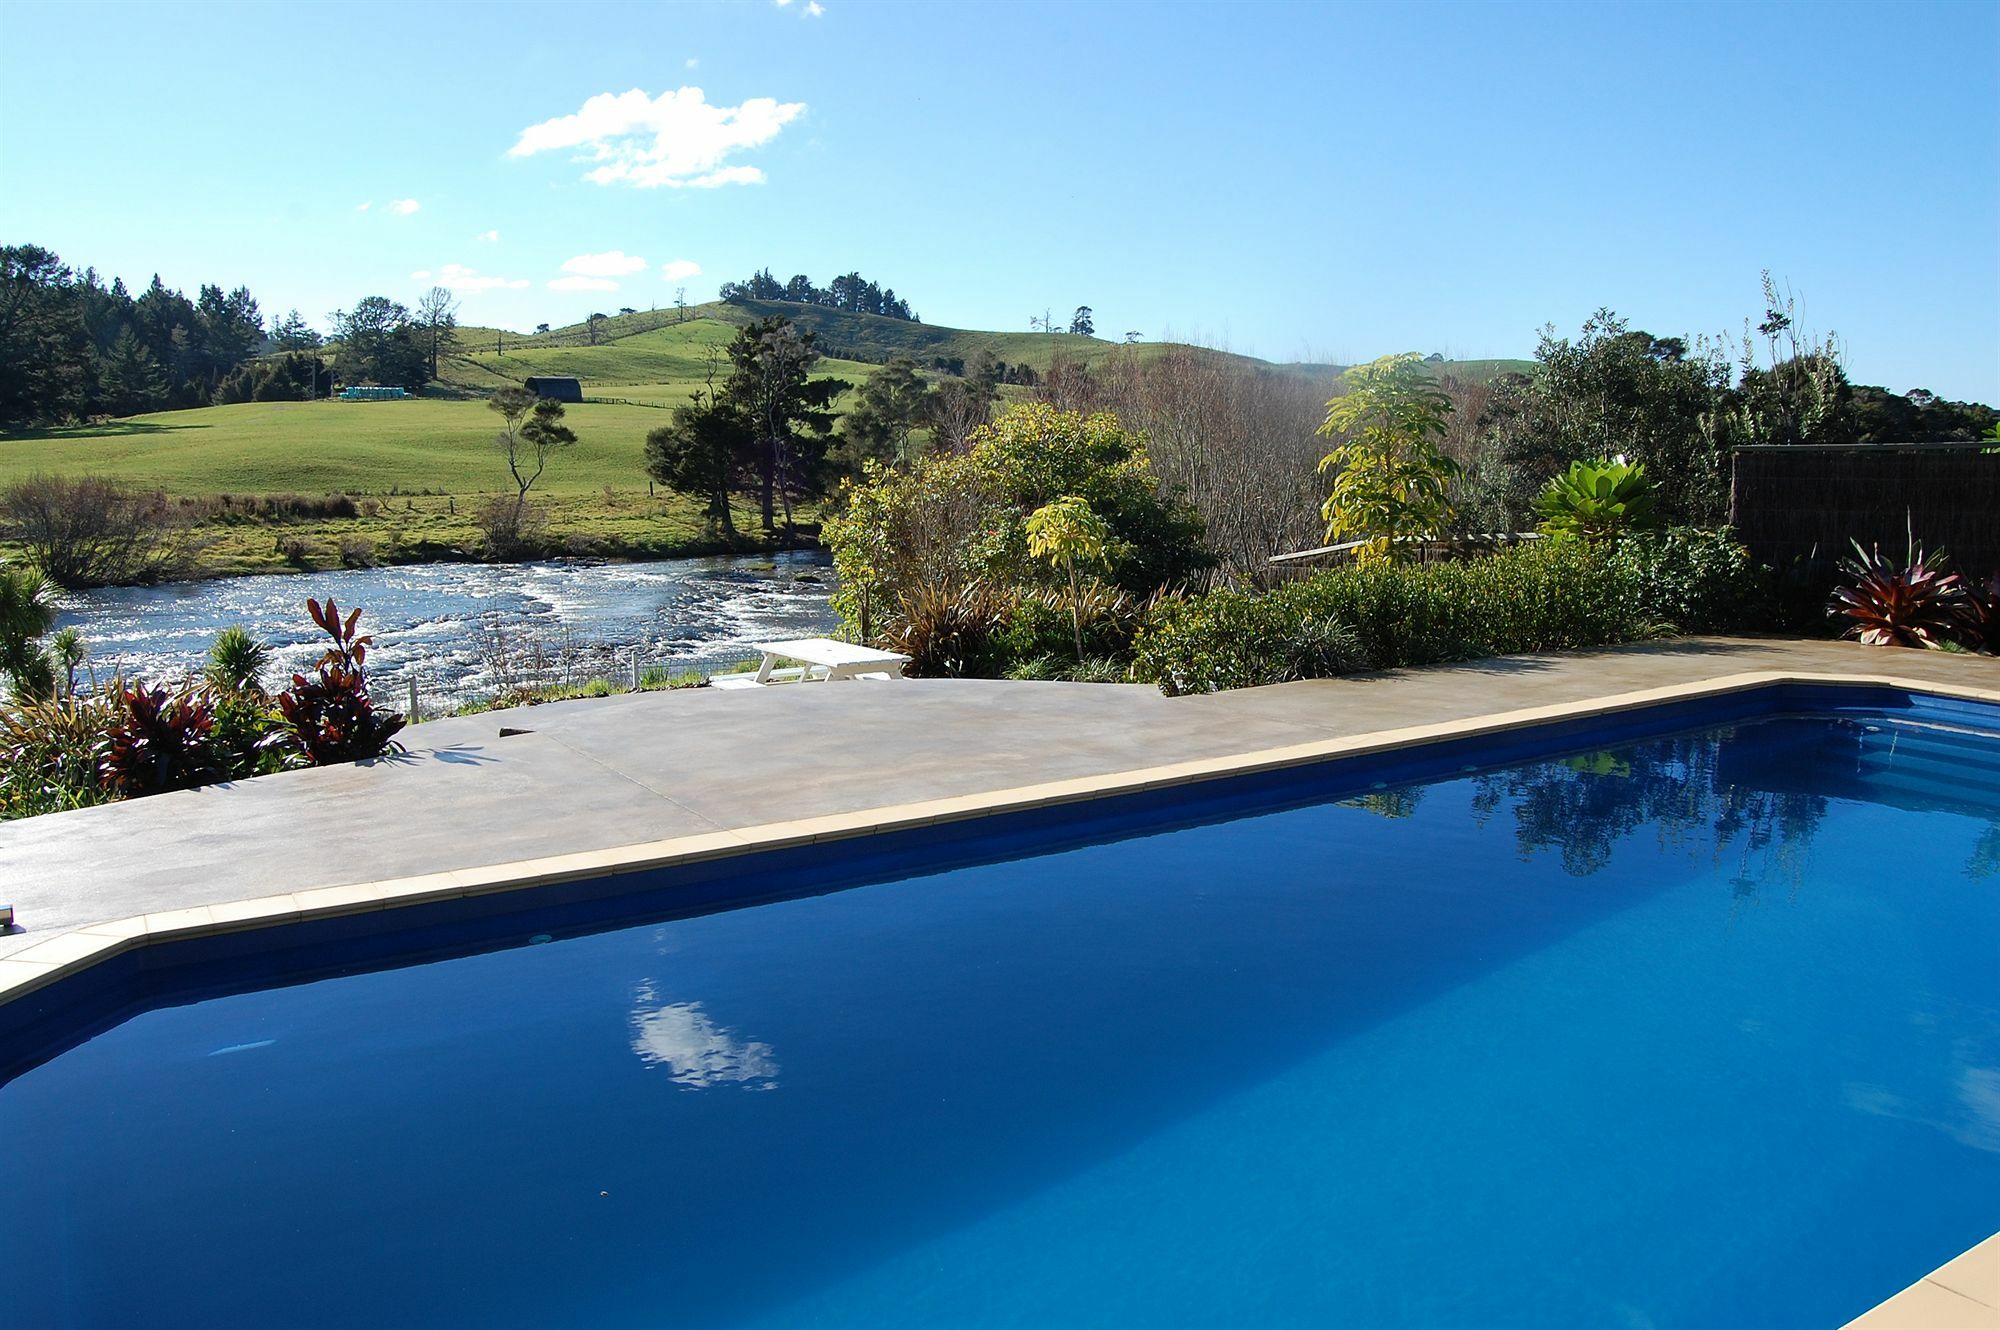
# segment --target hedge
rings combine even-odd
[[[1419,565],[1379,563],[1333,569],[1260,595],[1229,591],[1162,601],[1135,641],[1134,677],[1159,684],[1169,694],[1212,691],[1297,679],[1521,653],[1593,647],[1686,631],[1712,631],[1743,626],[1760,601],[1764,579],[1727,532],[1675,531],[1599,549],[1571,539],[1515,547],[1480,559]]]

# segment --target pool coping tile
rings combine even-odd
[[[2000,1310],[1971,1298],[1926,1278],[1901,1291],[1848,1323],[1841,1330],[2000,1330]]]

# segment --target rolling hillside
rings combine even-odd
[[[1093,366],[1132,356],[1142,362],[1183,348],[1167,343],[1121,344],[1080,336],[962,330],[785,302],[738,301],[615,316],[599,322],[595,337],[581,324],[526,338],[488,328],[463,328],[461,350],[441,367],[441,384],[423,399],[399,402],[258,403],[182,410],[11,436],[0,443],[0,483],[40,471],[103,474],[180,496],[284,492],[409,493],[468,496],[505,490],[509,482],[491,447],[496,422],[482,400],[492,390],[542,373],[580,378],[587,401],[569,410],[582,443],[552,464],[541,488],[570,494],[643,485],[643,438],[705,382],[709,353],[726,345],[739,327],[765,315],[782,314],[815,331],[829,354],[820,371],[859,385],[894,355],[911,355],[927,368],[935,358],[973,360],[982,352],[1045,372],[1058,355]],[[1333,387],[1340,370],[1333,365],[1277,364],[1195,347],[1192,353],[1279,374],[1308,376]],[[1478,361],[1440,363],[1438,371],[1481,380],[1528,362]]]
[[[38,473],[103,475],[214,509],[213,495],[349,494],[362,501],[360,518],[266,524],[220,510],[202,521],[206,565],[213,571],[265,571],[373,559],[393,561],[450,556],[479,546],[475,515],[490,496],[513,492],[494,440],[498,422],[483,400],[493,390],[540,374],[578,377],[587,399],[567,410],[580,442],[553,459],[537,490],[551,506],[551,530],[566,546],[634,556],[693,552],[717,547],[694,502],[650,487],[643,466],[644,438],[706,381],[710,353],[726,346],[741,325],[779,313],[817,332],[826,353],[820,372],[859,384],[895,355],[972,362],[982,353],[1045,373],[1058,355],[1096,367],[1130,356],[1142,362],[1187,348],[1157,343],[1126,345],[1077,336],[954,329],[784,302],[733,302],[637,313],[603,319],[593,332],[579,324],[526,338],[492,328],[461,328],[461,349],[441,366],[440,382],[418,400],[277,402],[194,408],[0,437],[0,485]],[[1334,365],[1274,364],[1199,347],[1190,352],[1271,374],[1305,376],[1332,389],[1340,372]],[[1467,378],[1486,378],[1523,362],[1450,362],[1436,368]],[[1005,398],[1025,397],[1029,389],[1008,386]],[[746,510],[739,525],[747,532],[755,521]]]
[[[781,316],[815,332],[825,353],[873,365],[906,355],[927,367],[936,359],[973,361],[982,351],[1010,364],[1026,364],[1044,372],[1058,356],[1093,366],[1128,354],[1144,362],[1178,350],[1272,372],[1333,380],[1343,367],[1326,363],[1268,361],[1224,351],[1169,342],[1124,343],[1060,333],[979,331],[906,321],[800,303],[743,299],[688,307],[684,317],[673,308],[609,317],[598,324],[597,342],[612,345],[658,333],[686,335],[701,345],[726,341],[733,330],[762,317]],[[493,355],[497,329],[461,330],[467,356],[487,368],[528,352],[560,348],[589,349],[590,332],[580,323],[533,335],[497,334],[506,349],[498,356]],[[1483,383],[1502,373],[1527,370],[1533,361],[1493,359],[1441,362],[1437,371]]]

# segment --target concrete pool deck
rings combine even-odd
[[[2000,697],[2000,660],[1840,643],[1704,638],[1299,683],[1173,699],[1148,686],[954,680],[628,694],[426,722],[404,732],[408,753],[370,763],[289,773],[0,825],[0,903],[16,907],[17,930],[0,938],[0,960],[16,957],[58,934],[116,921],[297,893],[476,870],[490,884],[506,865],[707,836],[745,844],[744,832],[946,801],[976,813],[983,797],[1048,785],[1105,782],[1191,762],[1218,773],[1259,756],[1319,745],[1432,737],[1435,727],[1502,728],[1519,712],[1590,706],[1644,692],[1701,687],[1756,674],[1885,681]]]
[[[1711,638],[1534,656],[1175,699],[1141,686],[942,680],[624,695],[431,722],[406,731],[407,754],[364,764],[299,772],[0,825],[0,902],[16,907],[18,930],[0,939],[0,1003],[132,948],[209,933],[635,871],[662,865],[1305,762],[1797,679],[1925,688],[2000,703],[2000,660],[1835,643]],[[1951,1325],[2000,1330],[2000,1242],[1986,1242],[1857,1321],[1869,1330]]]

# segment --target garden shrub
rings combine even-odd
[[[1611,557],[1634,581],[1639,611],[1659,625],[1681,633],[1714,633],[1772,626],[1775,613],[1773,576],[1767,568],[1757,564],[1729,529],[1678,528],[1618,542]]]
[[[1225,589],[1205,596],[1163,599],[1154,609],[1137,641],[1133,675],[1142,681],[1157,682],[1167,694],[1210,692],[1347,673],[1363,667],[1364,657],[1352,628],[1306,610],[1299,592],[1305,583],[1260,596]]]
[[[225,771],[213,737],[214,699],[204,688],[176,690],[123,681],[112,692],[114,719],[97,744],[97,773],[104,788],[120,796],[135,797],[199,787],[225,778]]]
[[[1003,669],[1006,658],[999,639],[1015,598],[1009,590],[985,578],[957,581],[939,578],[923,580],[903,590],[880,636],[890,649],[910,657],[908,671],[917,677],[996,677]]]
[[[847,487],[841,509],[826,520],[822,537],[833,554],[841,585],[833,604],[856,636],[875,640],[890,620],[911,621],[901,604],[913,594],[933,608],[976,582],[1007,588],[1017,599],[1065,580],[1062,570],[1030,557],[1027,524],[1031,513],[1063,499],[1080,500],[1107,528],[1102,572],[1108,584],[1135,598],[1198,578],[1216,565],[1196,513],[1161,485],[1149,464],[1142,437],[1127,430],[1109,413],[1085,416],[1041,404],[1013,408],[973,433],[967,452],[929,454],[905,470],[868,463],[861,483]]]
[[[107,803],[118,796],[100,783],[97,764],[100,749],[120,714],[109,695],[71,695],[20,700],[0,713],[0,819],[13,819]]]
[[[1654,630],[1640,604],[1634,572],[1606,553],[1572,540],[1517,547],[1483,559],[1424,565],[1376,563],[1332,569],[1257,597],[1231,591],[1161,603],[1137,637],[1134,674],[1172,693],[1207,691],[1371,669],[1416,666],[1502,654],[1590,647],[1641,638]]]
[[[1078,659],[1073,640],[1070,592],[1052,588],[1023,595],[1014,602],[997,641],[1006,660],[1024,663],[1045,656],[1060,656],[1073,665]],[[1083,584],[1075,602],[1084,642],[1083,657],[1127,657],[1138,622],[1138,612],[1127,595],[1106,584],[1094,581]]]
[[[283,721],[268,699],[259,694],[231,692],[211,687],[213,706],[210,736],[223,779],[235,780],[278,771],[284,766],[282,757],[269,742],[271,735],[279,731]]]

